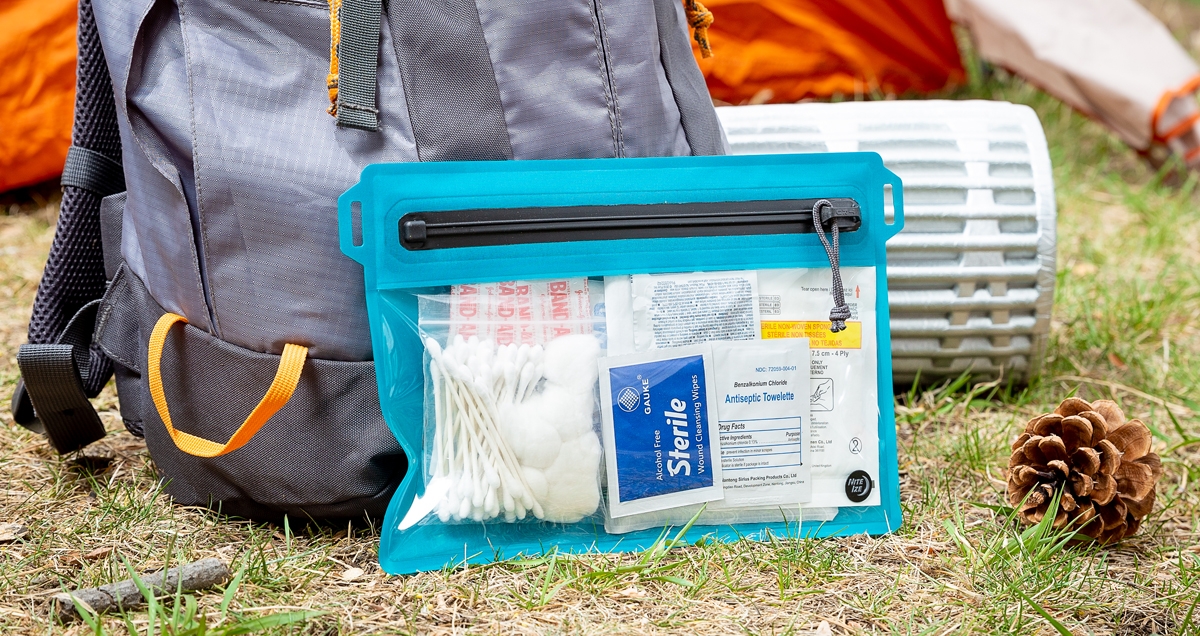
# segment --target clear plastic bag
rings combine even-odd
[[[425,494],[406,520],[413,524],[427,517],[446,523],[545,521],[571,524],[597,513],[601,503],[600,480],[601,449],[597,429],[597,362],[602,350],[594,326],[586,279],[543,281],[516,281],[483,285],[456,285],[446,294],[420,296],[418,328],[425,348]]]

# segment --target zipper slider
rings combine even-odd
[[[402,242],[415,247],[423,247],[428,237],[426,221],[418,218],[405,220],[401,222],[402,234]]]

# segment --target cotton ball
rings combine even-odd
[[[576,389],[591,388],[597,383],[598,373],[596,361],[600,355],[600,343],[593,335],[569,335],[556,338],[546,345],[543,361],[545,366],[544,375],[549,382]]]
[[[555,412],[552,406],[539,398],[534,398],[513,408],[502,409],[501,430],[521,465],[541,469],[550,466],[559,455],[562,439],[554,424]]]
[[[522,467],[522,472],[524,479],[535,499],[542,500],[547,496],[548,490],[548,482],[542,470],[529,467]]]
[[[544,412],[552,415],[550,421],[564,442],[569,441],[593,431],[593,415],[595,407],[595,399],[591,390],[584,391],[565,387],[561,385],[547,383],[537,398]]]
[[[562,444],[562,440],[557,430],[549,423],[543,420],[533,420],[525,423],[526,430],[525,434],[527,442],[524,455],[518,456],[521,465],[539,469],[544,469],[550,466],[559,457]]]
[[[543,520],[562,523],[574,523],[594,513],[599,508],[600,494],[598,471],[600,456],[600,445],[594,434],[582,436],[571,442],[564,444],[558,460],[544,472],[548,487],[546,497],[538,498],[544,513]]]
[[[519,403],[508,403],[501,406],[499,410],[499,426],[503,440],[518,458],[525,456],[530,440],[526,428],[518,424],[535,415],[529,404]]]

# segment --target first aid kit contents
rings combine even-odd
[[[698,514],[702,523],[726,524],[754,520],[796,520],[783,512],[811,500],[808,391],[809,350],[806,339],[771,342],[718,342],[601,359],[602,428],[607,456],[608,489],[613,503],[605,520],[605,531],[616,534],[688,522]],[[629,495],[664,492],[668,493],[628,503]],[[688,503],[707,502],[703,508]],[[709,427],[699,425],[708,416]],[[711,356],[711,365],[700,364]]]
[[[715,334],[718,338],[690,337],[704,339],[761,340],[784,344],[798,339],[808,341],[812,356],[805,355],[806,375],[812,376],[805,389],[812,421],[805,420],[811,455],[812,497],[803,501],[812,509],[878,504],[880,495],[875,485],[879,475],[878,398],[876,291],[875,268],[867,267],[840,267],[846,315],[841,331],[833,332],[829,316],[836,305],[829,268],[787,268],[705,273],[606,276],[604,297],[609,356],[646,351],[675,342],[681,322],[694,321],[707,327],[696,334]],[[857,487],[846,485],[852,474]],[[718,377],[726,371],[718,365]]]
[[[685,540],[730,540],[890,532],[901,524],[892,409],[884,242],[904,224],[900,183],[872,154],[373,165],[339,202],[341,249],[363,265],[381,409],[409,461],[409,471],[390,505],[381,533],[380,561],[387,572],[410,572],[556,550],[575,552],[647,550],[667,526],[690,525]],[[895,199],[894,223],[884,223],[884,185]]]

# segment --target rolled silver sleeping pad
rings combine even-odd
[[[1054,295],[1056,212],[1051,166],[1043,130],[1035,113],[1028,107],[1002,102],[974,101],[885,101],[721,107],[717,109],[734,154],[875,151],[904,182],[905,229],[887,244],[894,380],[898,384],[910,384],[917,375],[929,381],[957,375],[969,369],[976,378],[1012,377],[1023,382],[1039,372],[1045,353]]]

